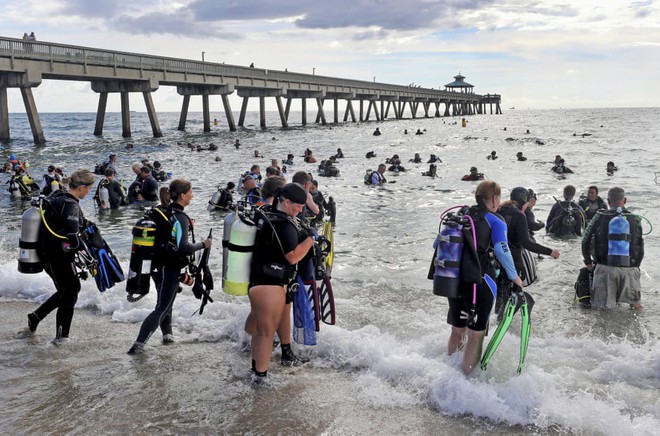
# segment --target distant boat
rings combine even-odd
[[[513,110],[516,108],[514,107],[513,106],[508,109]]]

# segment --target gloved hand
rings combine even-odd
[[[302,226],[302,233],[306,235],[307,237],[311,237],[314,239],[318,238],[317,237],[317,234],[316,229],[312,228],[313,227]]]

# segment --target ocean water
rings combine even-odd
[[[580,239],[557,240],[539,231],[536,241],[561,251],[561,258],[538,260],[539,281],[526,289],[537,300],[531,316],[533,324],[525,368],[520,376],[515,375],[519,352],[519,317],[512,326],[488,368],[465,378],[460,371],[460,354],[447,357],[446,299],[432,295],[431,282],[426,279],[440,212],[455,204],[471,204],[476,183],[459,181],[472,165],[502,185],[505,197],[514,186],[532,187],[539,195],[536,216],[543,220],[566,184],[574,184],[580,193],[595,183],[604,197],[611,186],[626,188],[629,208],[658,225],[660,192],[655,176],[660,156],[659,109],[510,110],[501,115],[470,116],[464,129],[457,117],[300,127],[300,114],[292,113],[290,130],[278,129],[278,113],[268,113],[269,129],[261,132],[257,113],[249,113],[245,129],[228,133],[223,116],[210,134],[203,134],[201,114],[189,114],[187,132],[177,132],[178,113],[158,114],[164,138],[152,139],[146,113],[132,113],[133,139],[121,138],[120,114],[107,114],[104,137],[93,137],[95,114],[41,114],[47,144],[34,147],[25,115],[10,114],[12,142],[0,145],[0,160],[5,161],[12,152],[29,161],[31,173],[39,177],[50,163],[63,166],[68,174],[78,167],[92,168],[111,152],[118,152],[120,172],[130,184],[130,162],[144,158],[161,161],[165,170],[193,181],[195,199],[187,210],[195,220],[198,235],[205,235],[211,226],[221,236],[223,216],[205,209],[215,187],[235,180],[255,162],[266,168],[272,158],[284,159],[289,152],[297,156],[289,171],[306,170],[316,174],[316,165],[301,162],[305,147],[324,159],[341,147],[347,157],[339,162],[340,178],[319,178],[321,191],[337,200],[336,258],[333,276],[338,324],[322,326],[316,347],[298,347],[312,362],[302,369],[282,369],[276,352],[271,363],[271,387],[254,390],[247,383],[250,365],[249,340],[242,329],[250,305],[245,297],[231,297],[220,291],[221,251],[218,239],[212,250],[212,270],[216,277],[215,300],[201,316],[192,314],[199,305],[188,289],[178,296],[174,308],[175,346],[162,346],[157,331],[144,354],[135,358],[126,355],[143,319],[155,306],[155,290],[138,303],[127,303],[123,283],[100,295],[91,281],[83,282],[72,329],[73,343],[60,347],[49,344],[54,334],[54,314],[42,322],[34,340],[18,339],[16,333],[25,326],[25,316],[54,291],[46,274],[22,275],[15,270],[21,213],[30,205],[11,200],[7,191],[0,191],[0,314],[0,390],[1,394],[0,427],[6,433],[60,432],[308,434],[458,434],[492,432],[500,434],[656,434],[660,424],[660,329],[659,244],[656,230],[646,236],[642,278],[644,310],[584,311],[574,304],[573,285],[581,264]],[[143,212],[131,208],[100,215],[89,198],[82,202],[86,216],[96,222],[127,270],[131,227]],[[392,183],[378,188],[363,185],[363,174],[396,152],[409,171],[385,175]],[[420,175],[429,165],[407,163],[417,151],[426,162],[431,153],[442,158],[435,180]],[[576,173],[560,177],[550,171],[555,154],[561,154]],[[219,146],[218,151],[192,152],[177,142]],[[611,159],[620,171],[608,177],[604,168]],[[516,162],[517,151],[523,151],[529,161]],[[425,130],[425,135],[404,135],[404,131]],[[266,158],[253,159],[253,150],[258,148]],[[375,151],[378,158],[366,160],[366,151]],[[239,151],[232,146],[236,138],[244,145]],[[377,126],[384,133],[377,138],[371,134]],[[493,149],[501,158],[486,160]]]

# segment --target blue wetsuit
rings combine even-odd
[[[461,296],[457,298],[448,298],[449,304],[449,309],[446,321],[453,326],[460,328],[466,327],[476,331],[482,331],[486,329],[489,317],[497,291],[494,282],[497,273],[492,259],[493,253],[511,281],[515,279],[517,275],[507,240],[507,226],[502,217],[495,213],[490,212],[486,208],[473,206],[467,213],[474,220],[477,243],[477,254],[482,274],[492,279],[490,286],[487,279],[476,285],[476,303],[473,308],[474,287],[473,283],[463,282],[461,286]],[[476,316],[473,323],[469,325],[465,315],[472,310]]]

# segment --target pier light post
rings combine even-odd
[[[203,50],[201,53],[202,58],[202,62],[205,62],[205,53]]]
[[[313,75],[315,75],[315,67],[313,67]]]
[[[374,75],[373,77],[373,81],[375,84],[375,80],[376,78]]]

